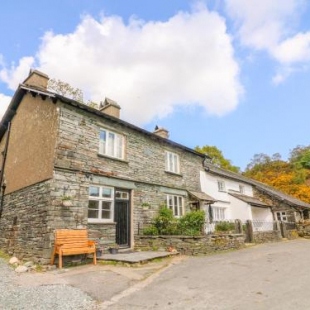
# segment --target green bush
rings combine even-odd
[[[215,231],[221,232],[219,231],[221,231],[225,232],[235,230],[235,225],[234,223],[226,222],[221,222],[217,223],[215,227]]]
[[[200,235],[202,231],[205,220],[205,215],[204,211],[200,210],[196,211],[193,211],[186,214],[182,217],[179,220],[179,229],[183,235]]]
[[[143,235],[157,235],[159,234],[157,228],[154,226],[150,226],[143,229]]]
[[[188,235],[192,236],[195,235],[199,235],[202,233],[205,217],[204,211],[193,211],[184,215],[184,216],[178,219],[173,216],[172,210],[164,206],[159,209],[158,215],[154,217],[152,221],[152,225],[148,227],[143,230],[143,234],[148,235]]]

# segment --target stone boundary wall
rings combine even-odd
[[[281,232],[278,230],[274,231],[267,231],[253,232],[253,242],[258,244],[263,243],[274,242],[278,242],[282,240]]]
[[[304,223],[306,224],[297,224],[297,231],[299,236],[302,237],[306,238],[310,238],[310,227],[309,223]]]
[[[135,250],[150,251],[165,251],[175,249],[180,253],[186,255],[194,255],[207,254],[219,251],[235,249],[240,249],[245,247],[244,239],[245,239],[243,234],[225,234],[221,235],[195,236],[135,236]]]

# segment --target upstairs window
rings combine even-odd
[[[170,152],[167,151],[166,154],[166,171],[179,174],[180,173],[179,160],[179,156],[177,154]]]
[[[125,142],[124,136],[114,132],[105,129],[101,129],[100,132],[99,152],[100,154],[120,159],[124,159],[124,140]]]
[[[183,199],[181,196],[173,195],[167,195],[167,207],[172,210],[174,216],[177,217],[181,217],[184,213],[183,203]]]
[[[223,192],[225,192],[225,182],[224,181],[220,181],[219,179],[218,184],[218,191]]]

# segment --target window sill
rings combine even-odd
[[[183,176],[182,174],[169,171],[165,170],[165,173],[168,174],[180,177],[184,177]]]
[[[106,221],[100,220],[88,219],[88,224],[99,224],[112,225],[116,225],[116,222],[112,221]]]
[[[97,156],[103,158],[105,158],[118,161],[124,163],[128,164],[129,162],[123,159],[117,158],[118,157],[113,157],[106,155],[105,155],[98,153]]]

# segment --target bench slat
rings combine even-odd
[[[80,230],[76,230],[62,229],[55,231],[55,239],[54,250],[51,259],[51,264],[55,263],[54,262],[55,255],[58,254],[59,258],[59,268],[62,268],[62,256],[80,254],[86,254],[93,253],[93,263],[96,264],[96,250],[94,241],[88,239],[87,229]]]

